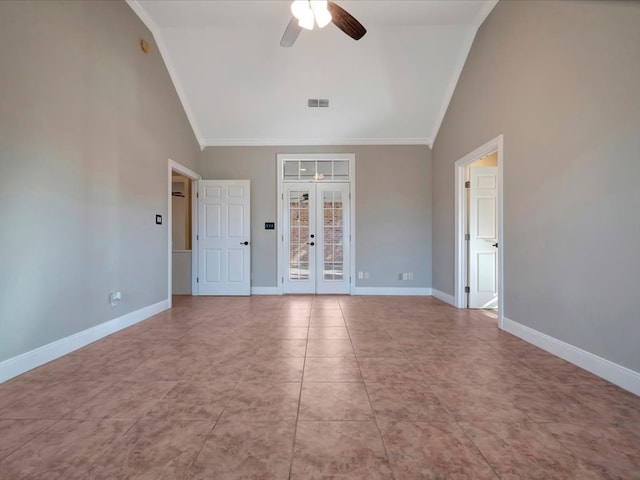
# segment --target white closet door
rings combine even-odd
[[[497,167],[471,167],[470,172],[469,229],[470,236],[469,245],[469,308],[497,308],[498,293],[497,288],[498,281],[497,256],[498,251],[497,210]]]
[[[198,282],[200,295],[250,295],[251,286],[250,277],[251,268],[250,263],[251,256],[250,237],[250,180],[200,180],[199,184],[198,213],[198,246],[199,257]]]

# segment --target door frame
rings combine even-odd
[[[171,159],[168,159],[168,184],[167,189],[168,193],[167,222],[167,228],[168,236],[167,240],[168,256],[168,296],[169,308],[172,308],[172,274],[173,270],[172,239],[172,176],[173,172],[183,175],[191,180],[191,220],[192,239],[191,243],[192,257],[192,295],[198,295],[198,286],[197,282],[198,266],[197,259],[198,261],[197,218],[197,182],[202,178],[201,175],[181,164]]]
[[[333,154],[277,154],[277,175],[276,179],[277,185],[276,238],[277,244],[277,295],[283,295],[283,280],[285,269],[284,263],[285,255],[283,243],[283,233],[282,229],[283,221],[283,166],[285,160],[298,160],[302,161],[325,160],[345,160],[349,162],[349,182],[350,206],[349,210],[350,230],[350,237],[349,248],[350,260],[349,265],[350,273],[349,294],[354,296],[355,288],[355,282],[354,273],[356,269],[355,246],[356,242],[355,227],[355,203],[356,199],[355,192],[355,154],[351,153],[345,153]]]
[[[504,317],[504,250],[503,217],[503,169],[504,165],[503,142],[503,135],[501,134],[463,157],[455,162],[455,255],[454,306],[458,308],[466,308],[466,296],[465,289],[467,277],[468,262],[465,235],[465,228],[468,211],[466,199],[465,178],[465,173],[467,166],[482,157],[497,152],[498,183],[497,187],[498,207],[498,265],[498,325],[502,330]]]

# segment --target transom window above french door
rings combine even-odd
[[[283,181],[288,182],[310,181],[327,182],[348,182],[350,179],[350,160],[335,159],[302,160],[296,159],[294,160],[283,160]]]

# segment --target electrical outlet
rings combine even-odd
[[[369,279],[369,272],[364,272],[364,277],[365,279]]]
[[[358,279],[363,279],[363,272],[361,271],[359,272],[358,273]]]
[[[407,273],[403,273],[402,276],[402,280],[406,280],[408,279],[408,275]]]
[[[414,278],[413,272],[408,272],[408,280],[413,280]]]
[[[121,301],[122,297],[121,291],[115,291],[109,294],[109,300],[112,307],[114,307]]]

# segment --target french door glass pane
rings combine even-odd
[[[289,237],[289,243],[290,247],[289,256],[289,280],[309,280],[309,247],[308,243],[309,233],[309,191],[289,191],[289,222],[290,226]]]
[[[324,242],[324,250],[323,275],[325,280],[342,280],[344,270],[343,245],[344,245],[342,193],[338,191],[323,191],[323,197],[322,210]]]

